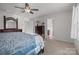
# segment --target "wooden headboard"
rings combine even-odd
[[[13,21],[16,22],[16,28],[15,29],[18,29],[18,19],[16,19],[12,17],[6,17],[6,16],[4,16],[4,29],[10,29],[6,27],[7,21],[12,20]],[[11,28],[12,29],[12,28]],[[14,28],[13,29],[14,29]]]
[[[22,29],[18,29],[18,19],[16,19],[12,17],[8,17],[4,16],[4,29],[0,29],[0,32],[22,32]],[[12,20],[12,21],[16,22],[16,28],[8,28],[7,29],[6,24],[8,20]]]

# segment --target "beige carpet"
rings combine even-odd
[[[50,40],[46,40],[45,43],[45,53],[44,51],[43,55],[76,55],[76,51],[73,43],[64,42],[62,41],[52,40],[48,39]]]

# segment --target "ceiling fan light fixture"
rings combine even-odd
[[[29,13],[30,11],[30,9],[24,9],[26,10],[24,11]]]
[[[31,6],[27,3],[26,2],[24,7],[20,7],[16,6],[14,7],[17,8],[24,10],[21,12],[24,13],[24,12],[34,14],[33,10],[34,11],[38,11],[38,9],[31,9]]]

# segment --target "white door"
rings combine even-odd
[[[54,26],[53,22],[54,24],[53,19],[49,19],[51,18],[47,19],[47,34],[49,30],[49,34],[48,37],[49,39],[53,39],[54,33],[54,29],[53,31],[54,27]]]

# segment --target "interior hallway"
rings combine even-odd
[[[56,40],[49,40],[51,39],[45,41],[45,50],[43,54],[44,55],[76,55],[76,53],[77,55],[76,50],[73,43],[70,43]]]

